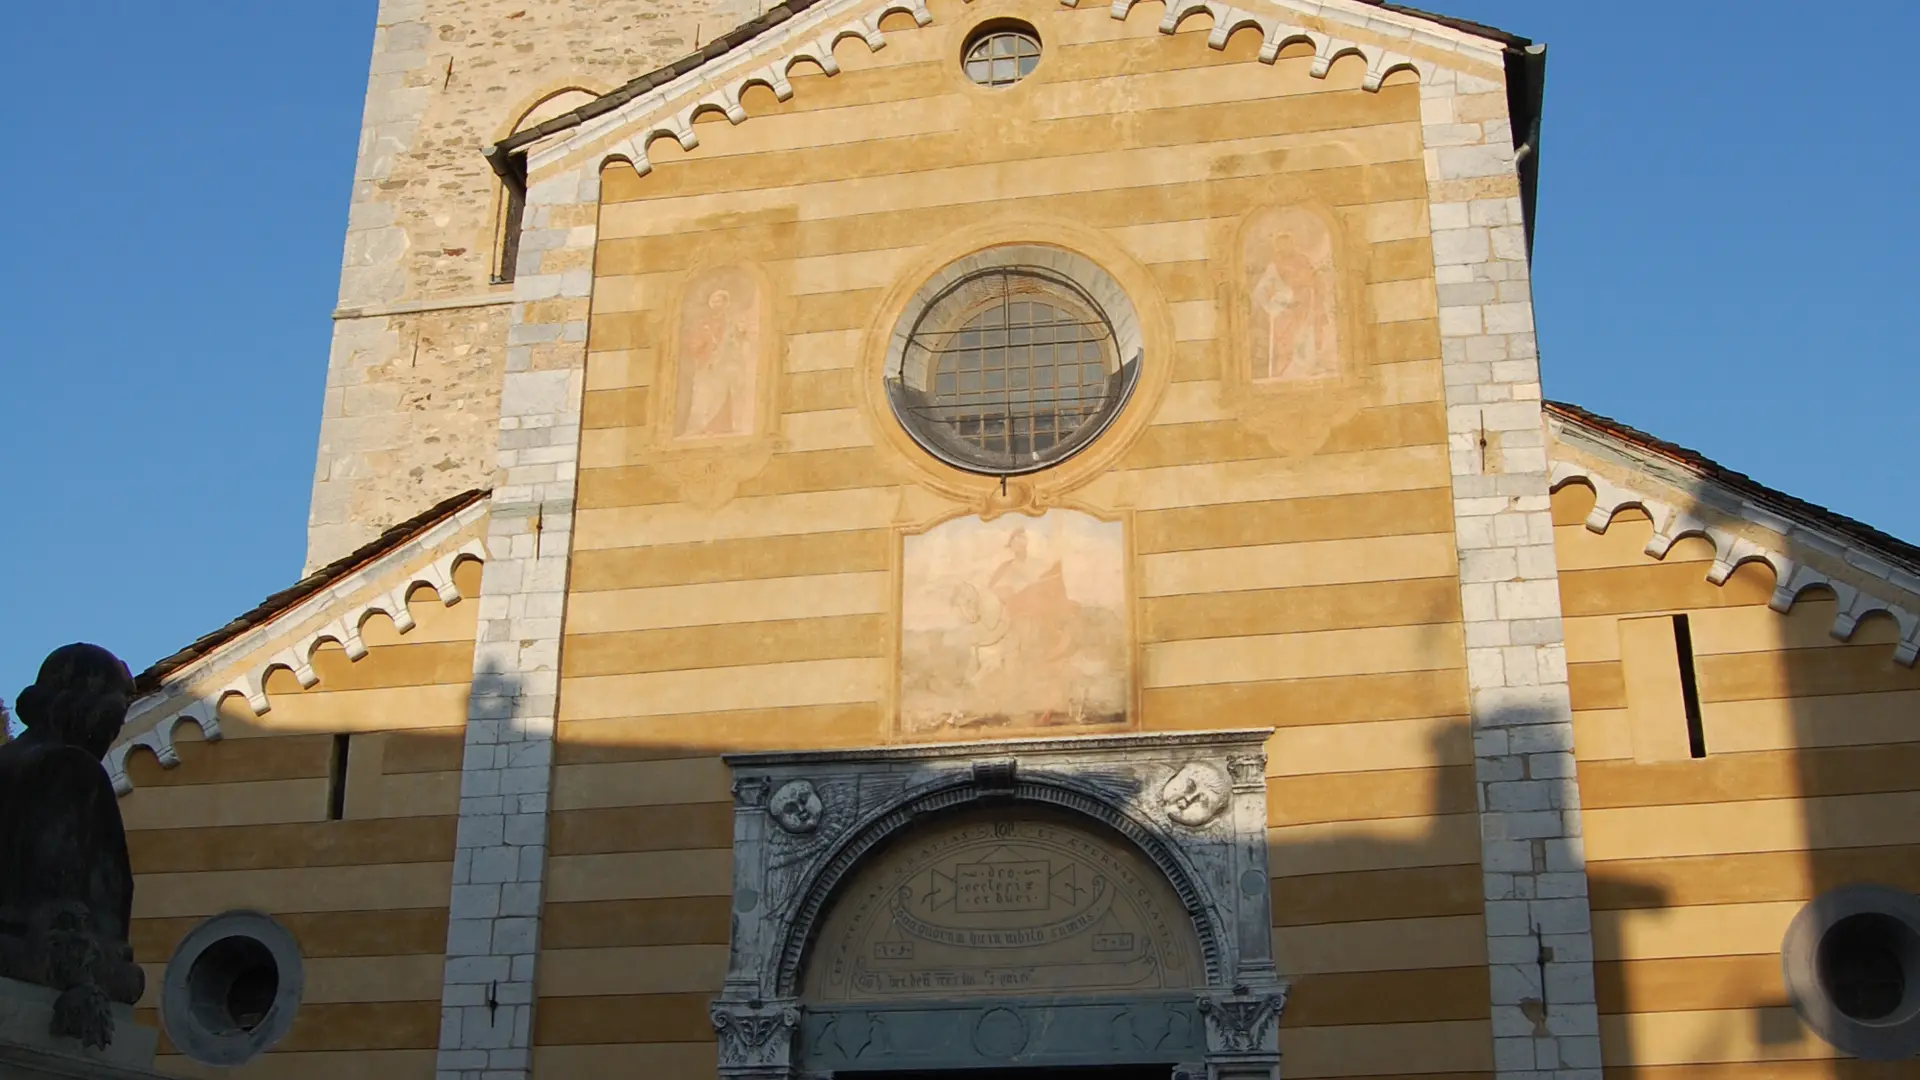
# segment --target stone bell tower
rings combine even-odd
[[[760,13],[760,0],[380,0],[354,177],[309,519],[308,569],[323,565],[449,494],[490,485],[513,268],[504,241],[512,208],[506,186],[481,156],[481,147],[688,54],[713,37]]]

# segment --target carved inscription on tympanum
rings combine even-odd
[[[1068,816],[1028,812],[1019,817],[976,813],[939,821],[892,844],[852,877],[824,922],[809,956],[802,994],[812,1002],[879,1001],[903,998],[1181,989],[1205,982],[1200,954],[1189,917],[1163,876],[1122,838]]]

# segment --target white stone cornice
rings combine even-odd
[[[479,499],[414,538],[320,590],[266,622],[243,633],[169,675],[161,689],[135,700],[119,740],[103,761],[118,793],[124,796],[134,788],[125,764],[136,748],[150,751],[164,768],[176,767],[180,760],[174,744],[175,733],[183,722],[194,723],[208,742],[220,740],[219,705],[226,697],[239,696],[257,717],[272,710],[265,684],[274,669],[287,669],[305,689],[320,682],[311,662],[314,654],[326,642],[340,645],[352,661],[368,655],[359,630],[373,614],[385,614],[403,635],[416,625],[407,605],[407,595],[420,584],[433,588],[442,605],[453,606],[463,598],[452,573],[458,563],[468,559],[484,561],[488,552],[477,537],[452,547],[451,542],[487,516],[490,500]],[[221,676],[236,663],[289,636],[292,641],[227,678]]]

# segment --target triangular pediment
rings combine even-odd
[[[528,153],[530,188],[568,182],[555,168],[585,166],[594,169],[621,160],[643,175],[652,169],[648,146],[667,137],[689,152],[701,143],[696,123],[711,112],[736,125],[752,119],[741,98],[754,87],[763,87],[783,102],[795,93],[790,75],[800,71],[840,74],[835,49],[851,38],[875,53],[886,47],[890,35],[932,26],[936,18],[923,0],[822,0],[781,5],[683,60],[642,77],[588,105],[532,129],[487,152],[492,159],[519,149]],[[1114,0],[1102,8],[1115,21],[1158,17],[1157,28],[1165,36],[1209,22],[1208,46],[1223,50],[1232,36],[1243,32],[1260,34],[1259,61],[1270,65],[1291,49],[1312,49],[1311,74],[1325,79],[1335,63],[1353,56],[1365,64],[1364,89],[1376,90],[1395,72],[1414,71],[1426,80],[1439,68],[1458,68],[1494,78],[1501,69],[1503,51],[1525,41],[1495,30],[1392,5],[1353,0],[1243,0],[1244,7],[1217,0],[1180,0],[1152,6],[1137,0]],[[1061,0],[1068,7],[1094,7],[1094,0]]]

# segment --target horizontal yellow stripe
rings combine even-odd
[[[883,698],[889,675],[888,662],[877,659],[842,659],[566,679],[560,701],[560,720],[570,720],[874,701]]]
[[[575,550],[613,548],[889,528],[899,507],[899,491],[891,487],[738,498],[711,513],[679,503],[578,511],[576,518]]]
[[[1418,159],[1422,151],[1419,124],[1392,122],[1344,129],[1335,137],[1326,132],[1289,133],[1208,142],[1202,154],[1194,144],[1085,152],[1076,154],[956,166],[927,171],[783,186],[671,195],[603,207],[600,239],[680,233],[720,214],[746,214],[773,210],[793,213],[799,222],[921,208],[1084,194],[1099,191],[1198,182],[1211,179],[1219,155],[1271,155],[1278,170],[1292,173]],[[1356,207],[1358,222],[1373,243],[1428,235],[1424,199]]]
[[[238,908],[252,908],[272,914],[284,913],[446,907],[451,879],[451,863],[415,863],[240,871],[204,871],[142,875],[135,890],[134,918],[157,918],[210,915]]]
[[[545,950],[540,956],[539,989],[541,996],[583,996],[699,992],[718,992],[725,975],[729,949],[725,944]]]
[[[1610,1068],[1717,1062],[1761,1062],[1840,1058],[1840,1053],[1808,1030],[1789,1006],[1769,1008],[1631,1014],[1601,1017],[1602,1056]]]
[[[1273,932],[1277,966],[1281,972],[1300,974],[1331,972],[1380,971],[1444,968],[1486,964],[1486,943],[1484,921],[1475,915],[1276,927]]]
[[[664,1080],[705,1080],[717,1074],[717,1043],[709,1041],[697,1043],[642,1043],[540,1046],[533,1050],[533,1067],[535,1075],[543,1077],[643,1077]]]
[[[1710,753],[1723,753],[1920,741],[1920,725],[1914,722],[1920,714],[1920,691],[1894,691],[1890,692],[1705,703],[1701,709]]]
[[[1144,556],[1139,559],[1143,595],[1156,596],[1454,576],[1458,568],[1451,534],[1417,534],[1184,551]]]
[[[1665,908],[1637,908],[1595,911],[1592,915],[1595,959],[1606,961],[1679,957],[1778,953],[1788,924],[1804,905],[1800,900],[1762,903],[1705,905]],[[1591,865],[1590,873],[1599,877],[1609,873],[1603,865]]]
[[[1143,686],[1158,687],[1244,682],[1278,678],[1302,678],[1461,668],[1465,659],[1462,631],[1457,624],[1406,626],[1156,643],[1146,646]]]
[[[878,613],[889,610],[892,574],[885,572],[829,574],[579,593],[569,600],[567,631],[571,635]]]
[[[1473,1020],[1404,1024],[1281,1029],[1280,1044],[1287,1076],[1301,1078],[1376,1076],[1401,1076],[1430,1072],[1467,1072],[1491,1069],[1493,1044],[1490,1021]]]
[[[1267,743],[1268,776],[1422,768],[1473,763],[1471,740],[1464,718],[1440,717],[1387,721],[1280,727]]]
[[[1478,814],[1456,814],[1439,816],[1331,822],[1267,829],[1271,876],[1277,878],[1317,874],[1455,865],[1477,862],[1480,857]]]
[[[717,757],[693,757],[662,760],[556,766],[553,779],[552,804],[555,810],[713,802],[731,799],[731,770]]]
[[[1589,810],[1582,814],[1588,858],[1593,861],[1840,847],[1885,846],[1920,842],[1920,791],[1807,798]]]
[[[259,1072],[276,1080],[384,1080],[395,1077],[424,1077],[433,1075],[437,1053],[431,1049],[395,1050],[321,1051],[276,1051],[260,1060]],[[182,1055],[157,1055],[153,1068],[163,1075],[189,1077],[216,1077],[235,1074],[230,1070],[217,1070],[200,1065]]]
[[[150,787],[137,787],[119,801],[124,827],[129,831],[275,824],[319,821],[325,819],[329,784],[326,778]]]
[[[547,902],[551,903],[689,896],[728,896],[732,889],[732,853],[726,850],[693,850],[549,857],[548,864]]]

